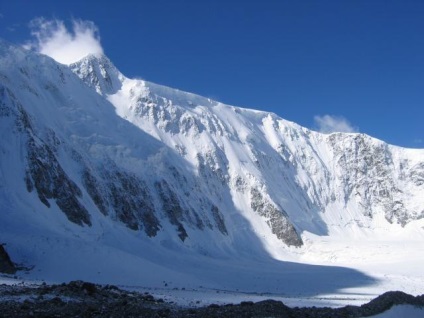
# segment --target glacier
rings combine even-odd
[[[0,155],[0,243],[5,243],[13,260],[32,269],[22,273],[27,278],[54,281],[79,279],[132,286],[179,286],[233,291],[238,290],[289,295],[317,296],[347,294],[361,295],[364,290],[376,294],[388,288],[403,288],[411,294],[422,293],[424,278],[419,269],[424,263],[422,244],[424,240],[424,150],[400,148],[360,133],[318,133],[281,118],[272,113],[231,106],[200,96],[137,79],[125,78],[105,55],[90,55],[72,65],[62,65],[46,57],[0,40]]]

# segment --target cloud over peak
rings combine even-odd
[[[48,20],[43,18],[36,18],[30,22],[30,28],[33,39],[25,45],[26,48],[35,50],[43,54],[50,56],[58,62],[64,64],[70,64],[77,61],[90,54],[103,54],[103,49],[100,43],[100,39],[98,29],[94,23],[90,21],[76,20],[72,20],[72,30],[68,30],[64,22],[56,19],[52,20]]]
[[[314,122],[317,130],[322,133],[345,132],[350,133],[359,132],[358,128],[353,126],[348,120],[341,116],[326,115],[322,116],[314,116]]]

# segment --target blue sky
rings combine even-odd
[[[274,112],[284,118],[318,130],[356,130],[399,146],[424,148],[424,0],[377,1],[234,1],[157,0],[153,1],[42,1],[22,0],[8,1],[0,0],[0,37],[13,43],[22,44],[34,41],[34,19],[42,17],[47,21],[62,21],[72,37],[73,19],[98,30],[94,35],[99,37],[104,52],[127,77],[142,77],[147,80],[210,97],[228,104]]]

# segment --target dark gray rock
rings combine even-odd
[[[29,136],[27,147],[27,165],[26,181],[27,189],[30,193],[35,189],[41,202],[48,207],[50,207],[50,200],[54,200],[57,205],[70,221],[79,225],[91,225],[90,215],[84,206],[78,201],[82,195],[82,191],[70,178],[66,173],[57,159],[53,151],[48,145],[36,140],[31,136]]]
[[[188,237],[188,235],[182,223],[184,219],[185,212],[177,196],[174,191],[172,191],[170,187],[166,181],[164,180],[155,183],[156,189],[161,200],[163,210],[168,218],[171,224],[175,225],[177,229],[179,238],[183,241]]]
[[[252,188],[250,192],[251,196],[251,208],[256,212],[267,220],[267,224],[271,229],[272,233],[276,235],[278,239],[279,239],[285,243],[289,246],[299,247],[303,245],[303,241],[293,225],[290,221],[286,213],[281,209],[276,208],[273,204],[266,200],[258,189]]]
[[[14,263],[11,260],[3,245],[1,243],[0,245],[0,272],[2,273],[11,274],[15,274],[17,270]]]

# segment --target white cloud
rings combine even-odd
[[[347,132],[349,133],[358,132],[358,128],[353,126],[348,120],[340,116],[325,115],[323,116],[315,116],[314,121],[318,131],[323,133],[342,132]]]
[[[67,29],[63,21],[59,20],[47,20],[43,18],[38,18],[30,21],[30,27],[33,40],[25,45],[26,48],[33,49],[43,54],[46,54],[62,64],[70,64],[77,61],[90,54],[102,54],[103,50],[100,43],[100,39],[96,25],[92,21],[72,20],[72,30]]]

